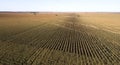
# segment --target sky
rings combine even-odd
[[[47,12],[120,12],[120,0],[0,0],[0,11],[32,11]]]

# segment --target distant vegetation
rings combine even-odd
[[[30,12],[34,15],[37,15],[38,12]]]

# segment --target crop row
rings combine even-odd
[[[88,27],[82,25],[78,25],[80,22],[75,16],[66,18],[66,20],[60,24],[57,24],[60,26],[56,26],[52,24],[45,24],[41,26],[38,26],[34,28],[19,34],[6,38],[6,42],[5,40],[2,45],[2,42],[0,48],[0,63],[7,65],[11,65],[9,64],[16,65],[119,65],[120,63],[119,49],[120,49],[118,45],[118,47],[114,45],[113,44],[110,40],[108,40],[103,36],[98,35],[106,32],[102,31],[99,31],[103,33],[101,33],[97,32],[100,30],[89,29]],[[91,33],[94,32],[96,33]],[[118,50],[118,54],[117,52]]]

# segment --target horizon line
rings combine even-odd
[[[87,12],[85,13],[89,12],[93,12],[104,13],[113,13],[111,12],[115,13],[113,12],[118,13],[115,11],[0,11],[1,13],[4,12],[12,12],[10,13],[14,12],[12,13],[17,12],[22,12],[20,13],[24,12],[22,13],[27,12],[25,13],[30,12],[37,12],[35,13],[39,12],[37,13],[43,12],[47,12],[45,13],[49,12],[53,13],[51,12],[55,13],[53,12],[60,12],[58,13],[62,12],[60,13],[64,12],[62,13],[66,12],[70,13],[69,12],[73,13],[71,12],[75,13],[74,12],[76,13],[79,12],[77,13],[82,12]],[[119,14],[119,11],[118,12]]]

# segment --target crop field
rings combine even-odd
[[[120,13],[0,13],[0,65],[120,65]]]

